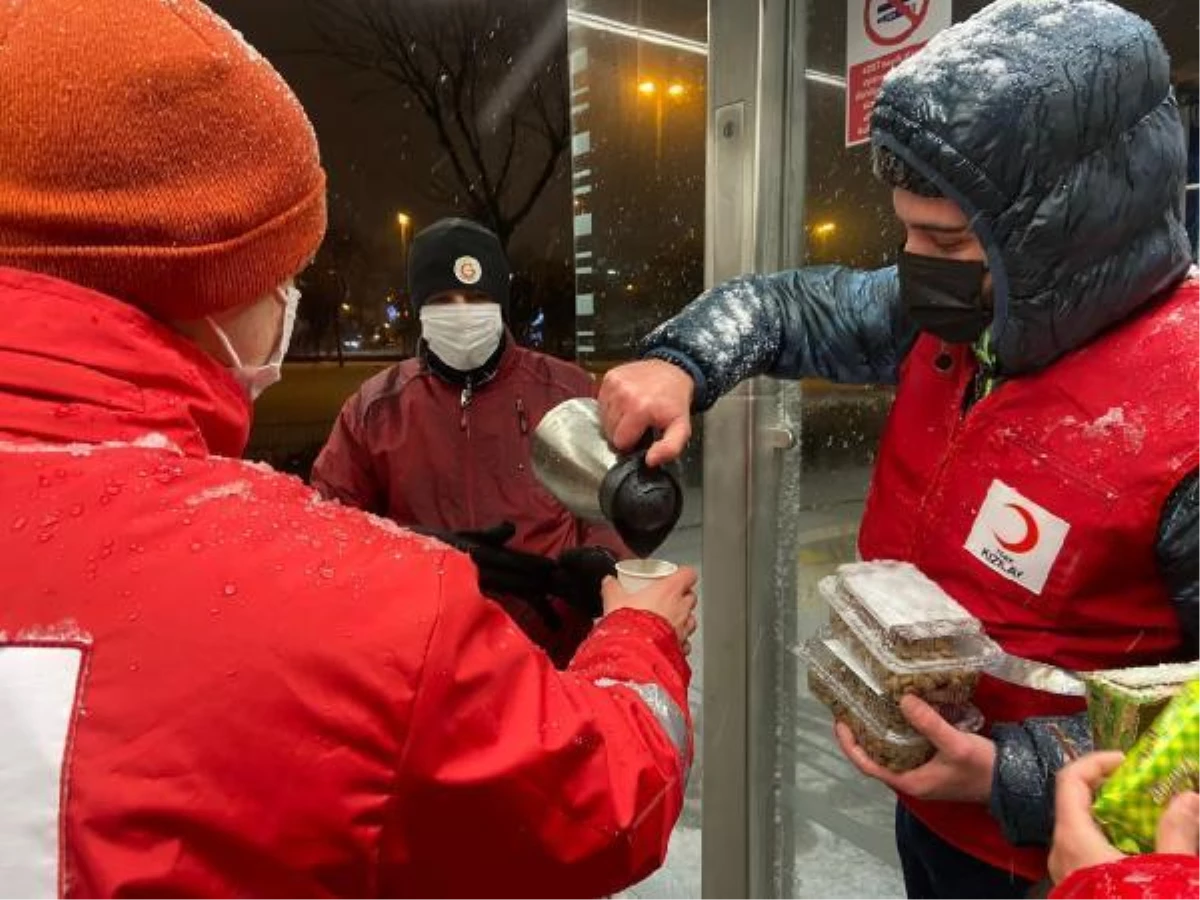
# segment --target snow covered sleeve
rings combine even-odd
[[[1053,834],[1056,774],[1069,761],[1066,748],[1068,744],[1077,756],[1092,750],[1092,739],[1086,712],[1071,716],[1031,718],[1018,723],[1001,723],[994,726],[992,736],[997,748],[990,805],[991,816],[999,822],[1008,841],[1016,845],[1048,845]]]
[[[741,381],[759,374],[790,378],[819,377],[842,383],[895,383],[899,365],[915,341],[916,330],[903,314],[895,268],[866,272],[833,265],[734,278],[706,292],[672,319],[655,329],[643,342],[643,356],[668,360],[686,369],[697,383],[695,409],[702,412]]]

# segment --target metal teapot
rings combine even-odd
[[[548,412],[534,431],[532,454],[534,473],[544,487],[577,517],[593,521],[608,521],[633,553],[646,557],[659,547],[674,528],[682,512],[683,496],[676,465],[652,469],[645,465],[645,454],[654,438],[649,431],[634,452],[618,455],[605,438],[596,400],[575,397],[560,404]]]

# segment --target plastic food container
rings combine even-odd
[[[830,622],[833,636],[840,640],[871,674],[886,695],[895,701],[907,693],[915,693],[930,702],[946,704],[963,704],[970,700],[981,672],[1001,654],[1002,650],[982,632],[979,622],[968,614],[958,633],[941,633],[936,639],[924,638],[917,641],[899,640],[881,629],[878,618],[873,618],[867,605],[852,598],[842,588],[840,577],[830,577],[820,582],[820,590],[831,610]],[[909,624],[915,627],[918,623],[911,616]]]
[[[883,689],[869,669],[862,664],[850,646],[826,628],[805,645],[805,657],[810,663],[829,675],[844,693],[849,694],[856,704],[870,712],[872,718],[881,724],[897,730],[909,730],[910,726],[893,698]]]
[[[830,709],[836,719],[847,724],[858,743],[872,760],[894,772],[903,772],[920,766],[932,757],[934,749],[928,740],[907,725],[898,709],[881,696],[871,700],[872,693],[867,684],[847,675],[849,668],[838,652],[839,643],[819,635],[805,643],[799,654],[808,662],[807,680],[811,694]],[[983,726],[983,717],[977,709],[969,704],[941,707],[942,714],[961,731],[976,732]],[[831,656],[843,665],[830,664]]]
[[[863,626],[873,634],[875,643],[886,647],[897,657],[908,660],[919,660],[957,655],[956,640],[983,632],[980,622],[918,569],[909,563],[890,561],[874,561],[841,565],[835,577],[837,591],[845,604],[855,612]]]

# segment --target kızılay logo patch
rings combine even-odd
[[[1039,596],[1059,555],[1070,527],[1068,523],[999,480],[993,480],[964,546],[977,560],[1006,578],[1019,584]]]

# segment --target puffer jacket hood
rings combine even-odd
[[[1192,261],[1184,224],[1185,139],[1171,87],[1169,58],[1150,24],[1104,0],[1000,0],[970,19],[939,34],[920,53],[901,64],[885,79],[872,116],[872,142],[894,153],[963,209],[986,250],[996,298],[992,342],[1000,372],[1011,375],[1040,369],[1121,320],[1184,277]]]

